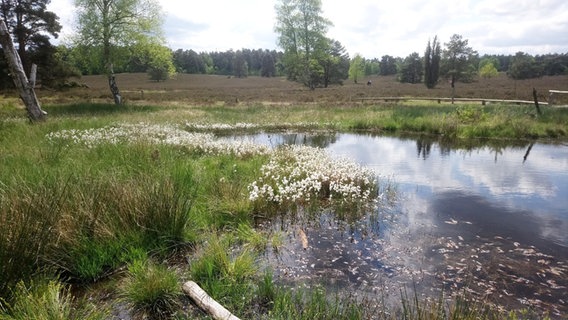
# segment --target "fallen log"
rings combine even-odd
[[[189,281],[183,284],[183,290],[199,307],[210,315],[213,319],[218,320],[241,320],[235,316],[225,308],[208,295],[198,284],[192,281]]]

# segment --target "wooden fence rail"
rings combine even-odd
[[[428,97],[361,97],[354,100],[365,101],[379,101],[381,100],[386,102],[395,101],[393,102],[404,101],[437,101],[438,103],[450,101],[451,103],[452,98]],[[479,102],[483,105],[486,105],[486,103],[498,103],[523,104],[534,104],[534,101],[522,100],[491,99],[479,98],[453,98],[453,102],[454,101],[471,102]],[[547,105],[549,103],[543,102],[539,103],[543,105]]]
[[[554,90],[549,90],[549,104],[555,104],[556,96],[560,94],[568,94],[568,91]]]

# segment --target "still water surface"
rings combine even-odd
[[[348,288],[369,294],[381,293],[400,302],[400,288],[414,289],[421,296],[438,298],[442,290],[447,295],[466,292],[473,298],[485,299],[506,309],[531,308],[561,318],[568,315],[568,146],[525,142],[492,143],[462,142],[458,145],[427,138],[406,138],[351,134],[311,135],[303,134],[261,134],[245,138],[274,146],[282,144],[307,144],[326,148],[331,155],[346,156],[361,164],[372,168],[385,180],[396,186],[398,196],[395,203],[385,204],[375,215],[347,225],[325,214],[316,224],[300,226],[307,235],[311,247],[303,251],[297,239],[298,227],[283,221],[273,223],[281,230],[287,230],[287,249],[267,256],[276,275],[284,281],[306,285],[323,282],[339,289]]]

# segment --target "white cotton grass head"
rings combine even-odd
[[[305,206],[317,200],[320,204],[334,206],[355,205],[356,208],[367,207],[371,208],[376,203],[377,177],[373,171],[344,158],[337,159],[330,156],[323,149],[299,145],[282,147],[273,152],[268,163],[261,167],[261,176],[255,181],[249,185],[249,199],[258,203],[275,204],[282,206]]]
[[[137,143],[141,142],[179,146],[208,154],[233,154],[237,156],[248,156],[258,154],[267,154],[270,150],[268,146],[260,145],[247,140],[237,141],[225,141],[216,139],[214,135],[209,133],[202,133],[190,132],[180,129],[178,126],[166,124],[151,124],[140,123],[136,124],[121,124],[113,126],[107,126],[102,128],[81,130],[63,130],[51,133],[47,135],[47,139],[51,141],[62,140],[70,143],[83,145],[89,148],[105,143],[113,144],[122,143]]]

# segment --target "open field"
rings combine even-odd
[[[257,261],[264,258],[264,250],[279,250],[283,235],[259,228],[257,220],[293,212],[274,199],[264,200],[260,175],[270,167],[269,176],[283,176],[291,166],[306,167],[291,153],[271,153],[245,145],[218,142],[211,132],[309,130],[429,133],[445,137],[565,140],[568,135],[568,108],[545,107],[543,116],[536,116],[534,106],[462,104],[412,103],[356,102],[357,98],[383,96],[415,96],[446,97],[450,94],[448,85],[429,91],[422,85],[399,84],[392,78],[371,78],[373,86],[350,84],[312,91],[281,78],[258,78],[236,79],[219,76],[179,75],[174,81],[150,82],[145,74],[121,74],[116,77],[126,99],[125,106],[113,106],[104,76],[89,76],[79,80],[89,87],[60,91],[38,90],[40,101],[49,115],[44,123],[30,124],[14,92],[0,94],[0,272],[0,319],[47,318],[40,313],[50,309],[74,315],[68,319],[97,319],[143,317],[209,319],[180,293],[181,283],[189,279],[198,282],[209,294],[245,319],[371,319],[436,319],[443,308],[447,319],[518,319],[515,313],[505,314],[458,298],[453,303],[420,301],[414,296],[401,297],[400,307],[389,311],[378,296],[367,302],[349,296],[330,297],[318,287],[301,292],[280,287],[269,272],[258,268]],[[552,77],[516,82],[502,77],[457,86],[457,97],[531,100],[533,86],[545,102],[547,89],[567,90],[568,77]],[[333,189],[299,195],[300,202],[287,205],[318,210],[320,195],[326,203]],[[331,168],[337,173],[340,164],[329,164],[320,152],[310,149],[310,168]],[[356,187],[374,195],[378,191],[362,184]],[[344,166],[346,173],[357,174],[359,167]],[[362,181],[368,178],[364,175],[342,180]],[[333,199],[356,198],[334,193]],[[530,319],[547,319],[545,315],[536,315]],[[318,176],[331,176],[325,171]]]
[[[366,78],[357,84],[347,80],[343,86],[333,86],[311,90],[298,83],[288,81],[284,78],[272,78],[250,77],[241,79],[227,76],[178,74],[175,78],[164,82],[149,81],[147,74],[117,74],[117,83],[127,101],[132,102],[153,104],[158,103],[216,104],[220,102],[233,104],[237,101],[244,103],[338,103],[342,104],[349,103],[361,98],[382,96],[397,97],[451,97],[451,88],[447,82],[442,82],[434,89],[428,89],[422,84],[404,84],[397,82],[393,76],[373,76]],[[548,101],[548,90],[568,90],[568,76],[546,76],[541,78],[525,80],[512,80],[503,74],[490,79],[478,79],[471,83],[456,83],[456,97],[467,98],[475,98],[521,100],[533,100],[532,93],[533,87],[537,90],[540,102]],[[104,76],[85,76],[77,81],[88,86],[88,88],[76,88],[63,92],[39,91],[40,98],[46,103],[62,103],[88,101],[93,102],[111,102],[107,81]],[[373,81],[371,86],[366,85],[367,80]],[[563,101],[568,103],[568,96]]]

